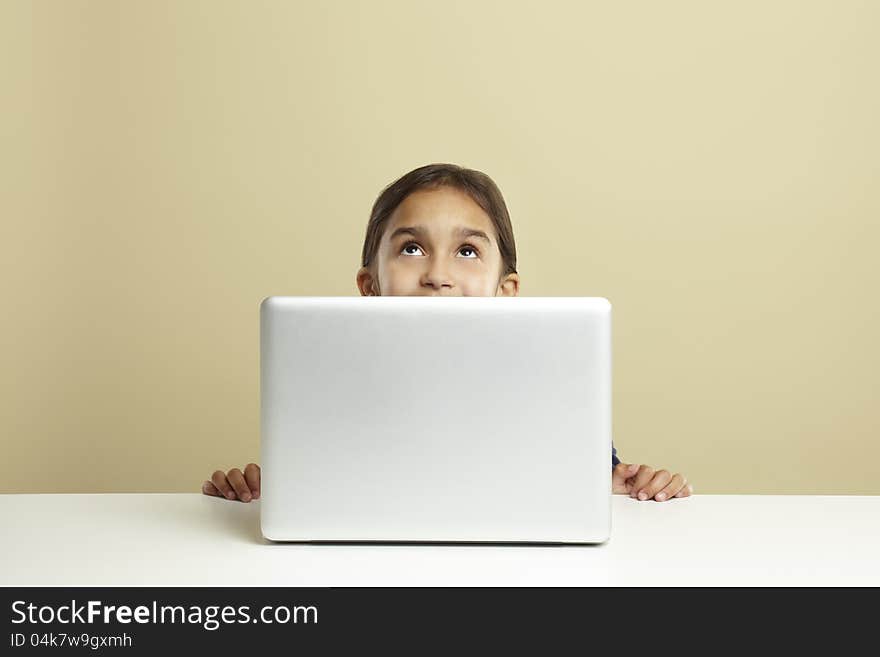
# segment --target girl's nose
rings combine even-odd
[[[441,263],[432,263],[421,277],[421,285],[439,289],[443,287],[453,287],[453,283],[445,269],[441,265]]]

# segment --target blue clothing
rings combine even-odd
[[[613,442],[612,445],[612,467],[613,467],[620,463],[620,459],[617,456],[616,450],[613,445]]]

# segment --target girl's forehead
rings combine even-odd
[[[385,235],[390,235],[398,228],[403,227],[420,226],[423,232],[440,235],[448,233],[458,233],[462,228],[482,231],[494,237],[495,228],[491,218],[466,192],[450,187],[442,187],[437,189],[419,190],[407,196],[398,206],[389,218]]]

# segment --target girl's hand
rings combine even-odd
[[[223,497],[230,500],[240,500],[244,502],[249,502],[253,499],[259,499],[260,493],[260,478],[261,474],[260,467],[254,463],[250,463],[245,466],[244,474],[239,468],[233,468],[226,474],[221,470],[215,471],[210,481],[205,481],[202,487],[202,492],[207,495]]]
[[[633,498],[643,501],[654,499],[661,502],[675,497],[682,498],[692,494],[693,488],[682,474],[673,474],[666,470],[655,471],[649,465],[629,464],[621,462],[612,471],[612,494],[626,494]]]

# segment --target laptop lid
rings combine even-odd
[[[599,297],[271,297],[261,303],[261,529],[265,538],[276,541],[368,541],[598,543],[609,539],[611,506],[611,357],[609,301]]]

